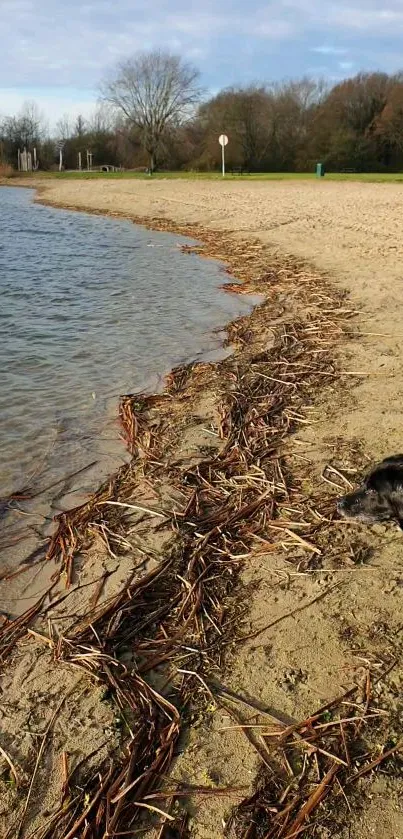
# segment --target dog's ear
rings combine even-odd
[[[377,465],[369,474],[366,479],[365,483],[368,489],[374,489],[380,493],[389,495],[392,493],[403,494],[403,455],[401,461],[397,461],[397,457],[386,460]]]
[[[370,474],[367,479],[366,484],[367,489],[375,491],[387,501],[393,516],[401,525],[403,530],[403,456],[398,455],[387,459],[377,466]]]
[[[376,467],[374,468],[381,468],[385,467],[389,465],[394,465],[399,466],[399,465],[403,468],[403,454],[398,454],[396,455],[387,457]]]

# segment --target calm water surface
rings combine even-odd
[[[250,311],[255,300],[222,292],[218,287],[225,280],[219,263],[182,253],[179,246],[191,240],[167,234],[151,233],[129,222],[34,205],[31,190],[0,188],[0,500],[28,485],[36,491],[35,514],[21,502],[21,509],[32,515],[31,536],[44,532],[38,521],[46,522],[61,509],[75,505],[78,492],[88,492],[126,457],[116,421],[119,395],[158,387],[162,376],[175,364],[202,357],[221,348],[223,333],[213,332],[236,316]],[[13,526],[21,525],[22,512],[15,514]],[[80,469],[80,476],[68,477]]]

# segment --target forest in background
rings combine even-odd
[[[241,167],[248,172],[299,172],[312,171],[317,161],[324,162],[327,171],[355,170],[359,172],[391,172],[403,169],[403,72],[393,75],[376,72],[358,74],[333,85],[307,78],[282,83],[256,84],[225,89],[208,98],[200,98],[186,115],[177,114],[166,120],[154,154],[153,167],[166,170],[211,171],[219,169],[221,162],[221,150],[217,137],[223,132],[230,137],[226,152],[227,167]],[[17,115],[0,117],[0,163],[16,167],[18,149],[36,147],[40,170],[58,169],[58,145],[63,144],[63,164],[65,169],[77,169],[79,151],[86,166],[86,150],[91,150],[93,165],[111,164],[126,169],[148,167],[150,157],[145,140],[144,127],[119,107],[114,107],[110,93],[99,106],[94,116],[88,121],[79,113],[74,121],[63,116],[51,136],[35,102],[27,103]]]

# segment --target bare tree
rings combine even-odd
[[[68,140],[72,135],[73,131],[71,119],[69,115],[65,113],[56,123],[56,135],[59,140],[64,142]]]
[[[81,138],[85,133],[86,129],[86,122],[84,118],[81,114],[78,114],[75,121],[74,128],[74,136]]]
[[[34,101],[26,101],[17,116],[8,118],[5,121],[6,131],[10,139],[21,146],[21,148],[39,144],[40,140],[44,137],[45,133],[44,117]]]
[[[105,133],[114,131],[117,120],[116,110],[111,107],[110,103],[105,101],[97,104],[96,109],[87,123],[87,130],[96,133]]]
[[[168,52],[154,51],[147,53],[142,53],[119,64],[113,77],[103,83],[101,90],[102,98],[122,111],[130,124],[139,130],[144,147],[149,155],[151,172],[155,169],[158,154],[164,134],[170,126],[178,126],[192,114],[193,110],[201,95],[201,90],[198,85],[199,73],[197,69],[181,60],[181,58]]]
[[[385,105],[382,111],[375,120],[375,132],[385,143],[389,144],[392,149],[397,150],[401,153],[403,152],[403,74],[398,74],[391,79],[391,85],[388,97]]]
[[[46,134],[46,129],[43,115],[38,108],[35,102],[31,101],[27,101],[23,105],[19,113],[15,116],[5,118],[1,127],[2,153],[3,157],[6,157],[14,166],[17,159],[18,149],[22,150],[25,148],[29,151],[39,147]]]
[[[241,166],[252,171],[257,171],[266,153],[270,137],[271,109],[271,97],[264,86],[255,84],[247,87],[234,87],[223,90],[209,101],[204,103],[199,110],[199,120],[204,130],[205,138],[202,139],[202,153],[198,163],[203,167],[208,164],[218,167],[221,162],[221,151],[217,141],[219,134],[229,134],[230,142],[228,149],[227,160],[229,166]]]

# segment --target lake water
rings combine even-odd
[[[193,242],[174,235],[150,232],[127,221],[54,209],[34,204],[32,190],[0,187],[0,505],[3,498],[1,541],[3,564],[12,544],[27,553],[46,532],[55,513],[77,504],[77,497],[89,492],[128,457],[118,435],[118,395],[159,388],[164,375],[173,365],[222,353],[223,332],[217,330],[234,317],[250,312],[256,300],[218,290],[225,279],[220,263],[180,252],[180,245]],[[13,512],[3,500],[28,486],[36,501],[13,503]]]

